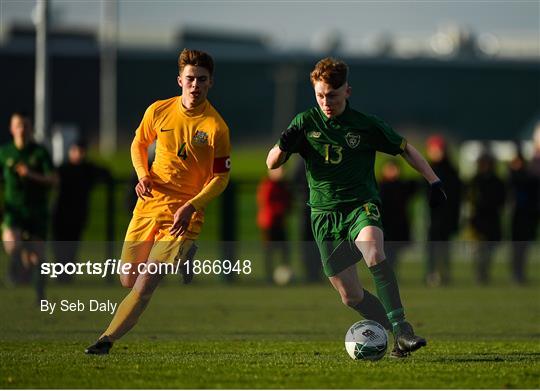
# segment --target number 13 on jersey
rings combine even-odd
[[[339,164],[342,160],[343,157],[342,152],[342,147],[338,145],[324,144],[325,160],[325,164]]]

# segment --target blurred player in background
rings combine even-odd
[[[274,170],[268,170],[268,176],[262,180],[257,189],[257,200],[258,208],[257,223],[262,232],[264,248],[265,273],[267,281],[271,282],[273,277],[274,263],[274,256],[281,251],[281,259],[284,265],[289,266],[290,258],[288,240],[285,217],[291,206],[291,195],[288,185],[284,179],[284,167],[280,167]]]
[[[374,167],[376,150],[391,154],[401,154],[407,162],[424,176],[431,186],[430,204],[434,206],[443,203],[446,199],[441,182],[421,155],[389,126],[377,117],[359,112],[350,107],[348,99],[351,94],[351,87],[348,83],[348,66],[342,61],[331,58],[325,58],[317,63],[310,76],[318,106],[297,115],[280,137],[278,145],[271,149],[267,158],[267,166],[273,170],[286,162],[292,153],[299,153],[305,161],[310,193],[310,205],[312,209],[312,227],[320,251],[324,272],[340,295],[343,303],[359,312],[364,318],[376,321],[395,335],[395,346],[391,354],[394,357],[406,357],[409,353],[426,345],[426,339],[415,335],[412,326],[406,320],[395,275],[385,256],[380,207],[380,199],[374,174]],[[357,276],[356,263],[363,257],[372,274],[379,299],[363,288]]]
[[[84,140],[78,139],[69,148],[67,161],[58,168],[59,186],[57,199],[53,211],[53,228],[54,252],[56,262],[75,262],[81,236],[86,225],[89,207],[89,201],[92,190],[98,182],[109,183],[112,179],[110,172],[106,169],[87,161],[87,146]],[[62,273],[58,275],[58,281],[67,283],[73,279],[73,274]]]
[[[2,237],[5,250],[10,258],[9,269],[9,277],[13,283],[27,282],[33,271],[38,302],[45,297],[44,288],[45,280],[39,270],[39,265],[43,258],[44,250],[44,241],[47,237],[47,231],[49,219],[48,206],[48,194],[51,187],[56,183],[57,179],[49,153],[44,147],[34,142],[32,136],[32,125],[29,116],[23,113],[15,113],[11,116],[10,127],[13,141],[0,147],[0,160],[4,181],[4,211],[2,227]]]
[[[418,183],[413,180],[406,180],[401,177],[401,169],[397,162],[393,160],[389,160],[383,164],[381,171],[381,179],[379,185],[379,189],[382,206],[385,210],[382,214],[382,224],[384,228],[385,244],[385,248],[387,260],[396,272],[397,266],[398,258],[403,249],[409,245],[410,238],[410,227],[409,208],[411,200],[419,187]]]
[[[537,190],[537,194],[539,195],[538,201],[536,209],[540,214],[540,122],[537,122],[534,130],[533,137],[533,155],[531,160],[528,166],[529,172],[536,178],[538,186]],[[537,230],[538,228],[538,221],[537,223]]]
[[[449,285],[451,282],[450,248],[448,240],[458,232],[463,189],[463,185],[457,170],[450,159],[447,142],[442,135],[434,134],[426,140],[426,151],[429,163],[438,177],[445,183],[445,189],[448,199],[445,208],[430,209],[430,220],[428,230],[428,245],[425,281],[427,286]]]
[[[538,122],[535,127],[533,135],[533,155],[529,167],[531,173],[540,180],[540,122]],[[540,203],[538,206],[540,207]]]
[[[540,211],[539,207],[540,201],[540,181],[530,170],[522,154],[519,151],[509,164],[510,171],[509,180],[511,207],[511,225],[512,253],[511,257],[512,275],[514,282],[518,284],[526,284],[526,274],[525,272],[527,253],[530,243],[534,241],[537,235],[537,227],[540,216]]]
[[[230,160],[229,130],[225,122],[206,98],[213,81],[214,62],[211,56],[202,51],[183,49],[178,60],[179,74],[177,81],[182,90],[182,95],[153,103],[146,111],[131,146],[131,157],[140,182],[134,187],[139,198],[127,231],[121,258],[123,263],[131,263],[130,273],[119,275],[123,287],[131,288],[130,292],[120,304],[109,326],[102,334],[96,343],[86,349],[86,354],[107,354],[115,341],[121,337],[133,327],[146,307],[155,289],[163,277],[163,273],[154,274],[140,270],[137,265],[141,264],[182,262],[192,258],[196,248],[194,242],[201,231],[204,207],[225,189],[229,180]],[[156,144],[155,160],[150,171],[148,167],[148,148],[155,140]]]
[[[469,198],[471,205],[472,214],[470,222],[475,235],[478,240],[475,259],[476,265],[476,279],[481,284],[487,284],[490,280],[490,270],[495,249],[502,236],[502,215],[503,209],[506,199],[506,188],[505,184],[499,177],[496,172],[495,159],[490,153],[486,152],[477,159],[477,173],[472,179],[469,185]]]

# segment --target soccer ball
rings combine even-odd
[[[293,280],[294,276],[294,274],[292,268],[286,265],[281,265],[276,268],[275,269],[273,273],[273,279],[276,285],[283,286],[287,285],[288,284]]]
[[[345,348],[350,357],[355,360],[370,360],[375,361],[381,359],[385,354],[387,349],[388,341],[386,330],[377,322],[370,320],[362,320],[352,325],[347,332],[345,338]]]

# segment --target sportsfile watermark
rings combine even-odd
[[[248,275],[252,273],[252,261],[248,259],[240,260],[198,260],[200,259],[182,261],[178,261],[174,263],[154,262],[140,263],[129,263],[114,259],[108,259],[103,262],[95,262],[91,261],[81,262],[42,262],[40,265],[40,273],[48,276],[53,279],[63,275],[95,275],[105,278],[112,275],[140,274],[163,275],[184,273],[198,275],[202,274],[207,275],[213,274],[218,275],[239,275],[241,274]]]
[[[319,246],[313,241],[292,241],[264,242],[251,240],[247,241],[199,241],[196,255],[186,251],[186,256],[174,256],[173,260],[159,254],[164,252],[151,246],[138,253],[134,252],[128,260],[124,252],[126,244],[122,242],[38,242],[26,241],[20,244],[27,259],[29,253],[35,253],[34,260],[28,259],[23,263],[22,254],[20,263],[12,265],[14,258],[2,253],[6,265],[14,266],[12,279],[16,282],[18,277],[16,273],[18,269],[23,277],[36,264],[40,273],[45,279],[67,281],[87,277],[112,280],[121,275],[154,274],[198,275],[199,280],[214,276],[241,281],[284,281],[288,282],[318,280],[323,268],[320,249],[330,248],[345,259],[353,257],[362,263],[362,249],[371,242],[344,242],[334,250],[333,243]],[[385,241],[384,254],[391,264],[412,263],[422,263],[430,270],[441,270],[441,275],[452,270],[451,266],[458,263],[471,264],[473,274],[483,277],[493,264],[502,263],[510,264],[512,276],[518,281],[526,278],[527,268],[540,262],[540,241],[502,241],[498,242],[476,241]],[[15,248],[15,243],[6,242],[9,246]],[[148,263],[147,259],[163,261]],[[136,248],[139,243],[127,243]]]

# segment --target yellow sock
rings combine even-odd
[[[108,336],[113,341],[119,339],[131,329],[137,322],[140,316],[146,307],[150,299],[151,295],[142,295],[133,288],[120,304],[109,326],[101,337]]]

